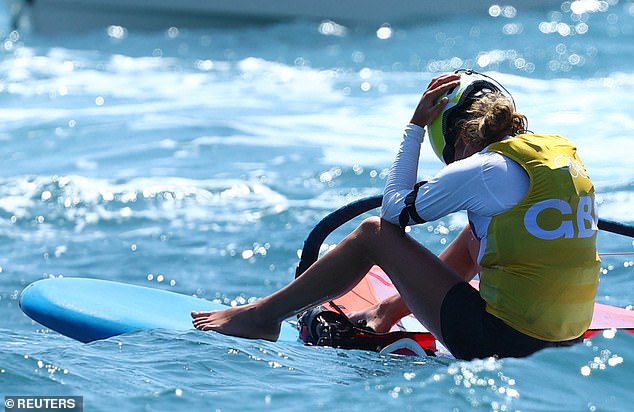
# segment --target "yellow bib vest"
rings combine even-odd
[[[486,304],[486,310],[522,333],[545,341],[561,341],[577,338],[588,328],[592,318],[601,261],[596,251],[597,221],[594,198],[594,188],[572,142],[560,136],[524,134],[489,145],[488,150],[502,154],[515,161],[525,169],[530,179],[529,190],[524,199],[510,210],[493,217],[488,228],[487,240],[481,260],[480,293]]]

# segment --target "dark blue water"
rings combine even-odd
[[[468,16],[405,26],[394,25],[389,33],[363,28],[329,31],[317,22],[295,22],[270,26],[145,32],[98,29],[84,35],[62,34],[48,37],[4,31],[0,60],[0,394],[68,394],[84,396],[87,410],[291,410],[319,407],[341,410],[529,410],[620,411],[629,409],[633,398],[628,386],[634,377],[634,338],[622,334],[599,336],[584,346],[540,353],[524,360],[457,362],[439,359],[385,357],[372,353],[285,345],[200,333],[142,332],[85,345],[46,330],[21,314],[16,299],[26,284],[48,276],[85,276],[150,286],[237,304],[269,294],[293,278],[299,249],[312,226],[334,208],[361,197],[380,193],[404,127],[428,81],[438,72],[466,66],[489,72],[509,87],[534,132],[561,133],[574,139],[597,187],[600,216],[633,224],[634,82],[633,3],[612,1],[575,4],[597,11],[574,15],[568,2],[556,11],[518,12],[514,17]],[[598,301],[625,307],[634,304],[634,256],[621,254],[605,257]],[[422,243],[439,253],[466,219],[457,215],[413,230]],[[605,234],[600,237],[600,252],[634,252],[633,240]],[[441,166],[425,144],[420,171],[421,178],[434,174]],[[344,231],[326,242],[336,244]]]

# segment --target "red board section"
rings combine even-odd
[[[386,274],[379,267],[375,266],[370,271],[358,285],[345,295],[333,301],[346,313],[349,313],[361,310],[373,305],[388,297],[397,293],[396,289]],[[624,329],[634,334],[634,311],[609,305],[596,303],[593,318],[588,335],[601,330],[610,329]],[[412,332],[426,331],[412,319],[413,326],[399,328]],[[471,284],[476,290],[479,286],[479,281],[472,281]],[[403,323],[407,325],[408,321]]]

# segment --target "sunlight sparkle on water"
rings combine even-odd
[[[318,30],[320,34],[328,36],[335,36],[342,37],[347,34],[347,29],[343,26],[329,20],[321,22],[319,26]]]
[[[512,6],[506,6],[492,5],[489,9],[489,15],[492,17],[499,17],[514,18],[517,14],[517,9]]]
[[[624,360],[622,356],[614,353],[608,349],[601,349],[598,356],[594,356],[592,360],[585,365],[580,368],[580,372],[582,376],[589,376],[593,373],[600,371],[606,371],[610,367],[615,367],[619,365],[623,364]]]
[[[608,1],[586,0],[577,0],[570,3],[570,10],[574,13],[580,15],[580,14],[597,12],[602,11],[606,11],[608,7]]]
[[[392,37],[393,33],[392,28],[388,25],[383,25],[377,30],[376,34],[377,38],[381,39],[382,40],[386,40]]]
[[[114,25],[112,25],[107,28],[107,32],[108,36],[114,39],[121,40],[126,38],[128,33],[127,29],[125,27]]]

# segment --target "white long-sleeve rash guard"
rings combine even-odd
[[[421,218],[427,221],[432,221],[457,211],[466,210],[476,232],[476,236],[481,239],[485,238],[489,223],[492,217],[512,208],[527,194],[529,186],[529,177],[523,168],[514,161],[498,153],[490,152],[486,149],[465,159],[453,162],[445,167],[435,176],[419,189],[415,204],[416,209]],[[394,224],[399,224],[399,216],[405,206],[405,197],[413,190],[416,180],[421,145],[424,139],[425,129],[410,123],[405,129],[403,140],[386,182],[381,213],[382,218]]]

